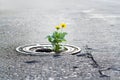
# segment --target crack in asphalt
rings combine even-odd
[[[103,71],[105,71],[100,69],[103,67],[100,66],[94,58],[92,54],[91,55],[92,49],[93,48],[89,48],[87,44],[85,48],[86,52],[87,53],[80,54],[76,56],[81,57],[83,57],[84,56],[88,58],[90,58],[93,63],[91,65],[94,67],[92,68],[97,68],[98,70],[99,75],[100,73],[100,77],[111,77],[105,74],[103,74]],[[111,69],[111,68],[110,67],[110,69]],[[107,69],[106,68],[106,70],[107,70]],[[109,70],[109,69],[108,68],[108,70]]]

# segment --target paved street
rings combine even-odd
[[[21,1],[15,0],[0,0],[0,80],[120,80],[120,8],[120,0],[48,0],[50,1],[44,0],[45,1],[39,0],[19,0]],[[17,52],[15,50],[16,47],[27,44],[32,44],[36,43],[43,44],[48,44],[46,36],[54,31],[54,26],[55,26],[62,22],[67,23],[67,27],[65,31],[68,32],[67,39],[67,44],[75,45],[81,48],[82,52],[77,55],[85,53],[85,48],[86,44],[92,51],[92,55],[99,66],[97,68],[92,65],[93,61],[89,58],[84,56],[80,57],[73,55],[64,55],[59,57],[47,56],[31,56],[21,55]],[[102,72],[103,76],[101,77],[99,70]],[[27,61],[33,61],[36,63],[30,63]]]

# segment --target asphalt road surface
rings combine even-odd
[[[0,0],[0,80],[120,80],[120,0],[48,0],[21,0]],[[55,26],[62,22],[67,23],[67,28],[64,30],[68,33],[67,37],[67,44],[75,45],[83,49],[83,52],[79,53],[80,54],[84,53],[85,46],[88,45],[88,47],[92,49],[92,54],[94,58],[101,68],[95,68],[91,65],[91,60],[85,57],[77,57],[76,55],[72,56],[71,55],[63,56],[56,58],[52,56],[29,56],[21,55],[15,51],[15,48],[21,45],[28,44],[38,43],[40,44],[49,43],[46,38],[46,36],[54,31],[54,26]],[[102,74],[108,76],[100,76],[99,69],[103,69]],[[35,63],[28,63],[25,61],[35,61]]]

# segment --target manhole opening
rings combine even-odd
[[[42,46],[35,46],[37,47],[33,47],[29,48],[29,51],[36,52],[46,52],[47,53],[54,52],[54,49],[53,51],[52,46],[46,47],[47,46],[40,47]],[[65,47],[61,49],[59,53],[62,52],[69,50]]]
[[[45,55],[48,54],[46,55],[51,54],[55,54],[55,52],[53,50],[51,45],[47,44],[41,44],[43,45],[39,44],[34,44],[32,45],[26,45],[17,47],[16,50],[17,51],[24,54],[37,55]],[[82,50],[79,48],[74,46],[68,45],[64,45],[64,48],[60,50],[62,51],[58,52],[61,54],[67,54],[65,53],[70,54],[76,54],[80,52]]]

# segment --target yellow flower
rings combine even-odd
[[[66,28],[67,26],[65,23],[61,23],[60,25],[62,28]]]
[[[58,30],[60,29],[60,26],[58,26],[54,27]]]

